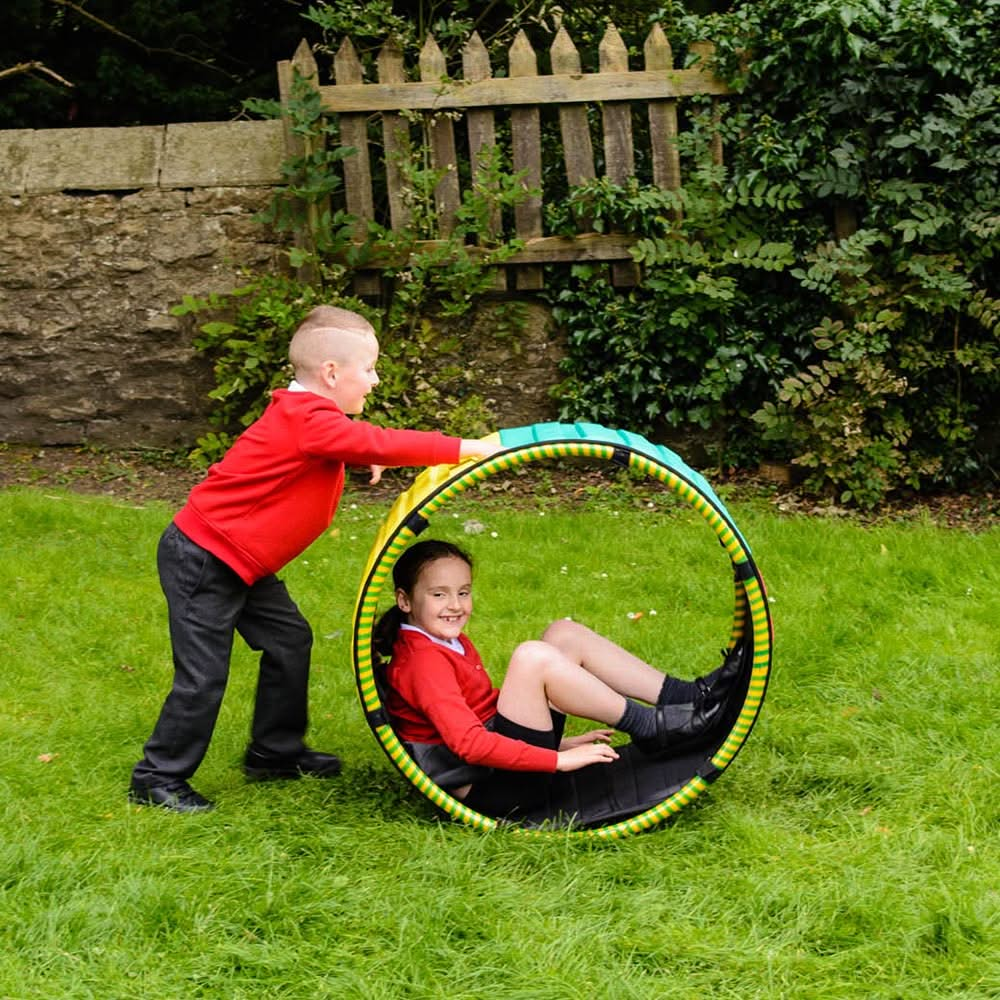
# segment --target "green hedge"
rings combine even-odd
[[[995,477],[997,439],[988,424],[997,408],[1000,295],[995,258],[1000,228],[1000,120],[996,31],[1000,2],[963,4],[949,0],[898,0],[804,5],[788,0],[753,0],[720,17],[680,19],[674,29],[716,41],[721,70],[741,92],[722,120],[728,168],[701,172],[683,191],[684,219],[656,204],[659,196],[644,188],[592,191],[604,209],[603,221],[644,233],[635,255],[647,266],[642,288],[615,293],[592,268],[576,268],[559,280],[554,302],[569,332],[571,352],[560,393],[564,416],[603,419],[620,413],[640,432],[697,425],[715,427],[719,463],[747,463],[762,457],[790,459],[807,470],[806,487],[870,508],[898,490],[954,487]],[[681,150],[694,163],[705,121]]]

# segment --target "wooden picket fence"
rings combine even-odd
[[[630,70],[626,45],[612,24],[599,45],[599,73],[582,73],[580,54],[565,29],[559,28],[549,51],[552,74],[539,75],[537,55],[522,30],[509,49],[507,75],[495,78],[486,46],[475,32],[461,51],[462,78],[450,78],[444,55],[433,37],[428,36],[419,56],[419,80],[408,80],[401,50],[393,39],[383,45],[377,57],[378,82],[364,82],[362,65],[351,39],[345,39],[334,57],[334,83],[322,84],[313,54],[303,40],[292,59],[277,65],[282,102],[289,102],[296,73],[318,89],[325,112],[339,116],[340,143],[357,151],[342,160],[345,209],[357,219],[357,239],[361,242],[378,204],[387,205],[386,220],[393,231],[405,231],[411,216],[402,164],[414,154],[413,121],[422,125],[417,143],[425,142],[431,165],[441,178],[433,192],[439,237],[445,239],[453,232],[461,199],[460,176],[476,177],[483,151],[497,144],[500,131],[510,139],[509,161],[531,194],[514,208],[511,232],[504,233],[500,211],[491,215],[489,240],[518,237],[525,245],[504,263],[517,291],[542,288],[544,263],[607,260],[615,285],[633,285],[639,276],[628,250],[635,240],[628,234],[582,232],[572,238],[544,234],[542,108],[556,107],[567,184],[572,187],[596,176],[590,107],[599,106],[605,176],[618,184],[635,175],[634,114],[646,110],[653,185],[678,190],[682,182],[678,148],[678,102],[693,95],[710,95],[715,103],[731,91],[710,69],[713,44],[705,42],[690,47],[698,58],[692,68],[676,69],[670,42],[657,24],[645,40],[643,69]],[[456,119],[464,114],[468,150],[463,172],[456,140]],[[303,141],[289,130],[285,132],[289,155],[301,154]],[[358,291],[373,293],[378,285],[371,275],[360,279]],[[722,163],[721,138],[713,136],[712,158]],[[382,157],[383,170],[372,172],[372,145]],[[509,128],[497,129],[501,115],[509,116]],[[500,272],[497,285],[504,288],[508,279]],[[373,176],[385,189],[376,192]]]

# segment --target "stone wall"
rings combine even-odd
[[[192,348],[193,322],[172,317],[168,310],[185,295],[228,290],[238,281],[238,266],[279,267],[279,242],[251,217],[267,204],[283,158],[281,125],[273,121],[135,128],[0,132],[0,440],[33,444],[103,443],[112,446],[170,446],[190,443],[203,429],[210,370]]]
[[[190,445],[205,429],[211,368],[193,349],[194,320],[169,315],[182,296],[226,291],[239,283],[241,266],[260,270],[283,267],[282,243],[252,216],[268,204],[284,157],[283,131],[279,122],[232,122],[129,128],[0,131],[0,442],[48,445],[102,444],[111,447],[170,447]],[[491,370],[483,391],[506,426],[553,418],[547,389],[556,379],[560,352],[548,310],[534,302],[526,308],[527,325],[516,352],[504,352],[491,336],[488,309],[469,322],[457,360]]]

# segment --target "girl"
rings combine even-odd
[[[375,659],[387,685],[387,704],[398,737],[405,742],[416,763],[440,786],[479,812],[501,817],[543,803],[555,771],[571,771],[617,759],[618,753],[608,743],[613,730],[603,727],[568,739],[562,736],[566,714],[597,720],[631,735],[638,748],[649,755],[681,750],[702,738],[719,716],[725,694],[739,673],[740,656],[732,654],[709,676],[689,683],[664,674],[588,628],[565,618],[550,625],[539,640],[523,641],[513,652],[501,689],[494,689],[477,651],[463,631],[472,611],[472,564],[469,556],[450,542],[431,540],[415,543],[398,559],[393,572],[396,605],[384,614],[375,629]]]

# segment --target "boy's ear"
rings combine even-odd
[[[409,599],[404,590],[398,588],[395,592],[396,606],[405,613],[409,613],[411,609],[411,604]]]

